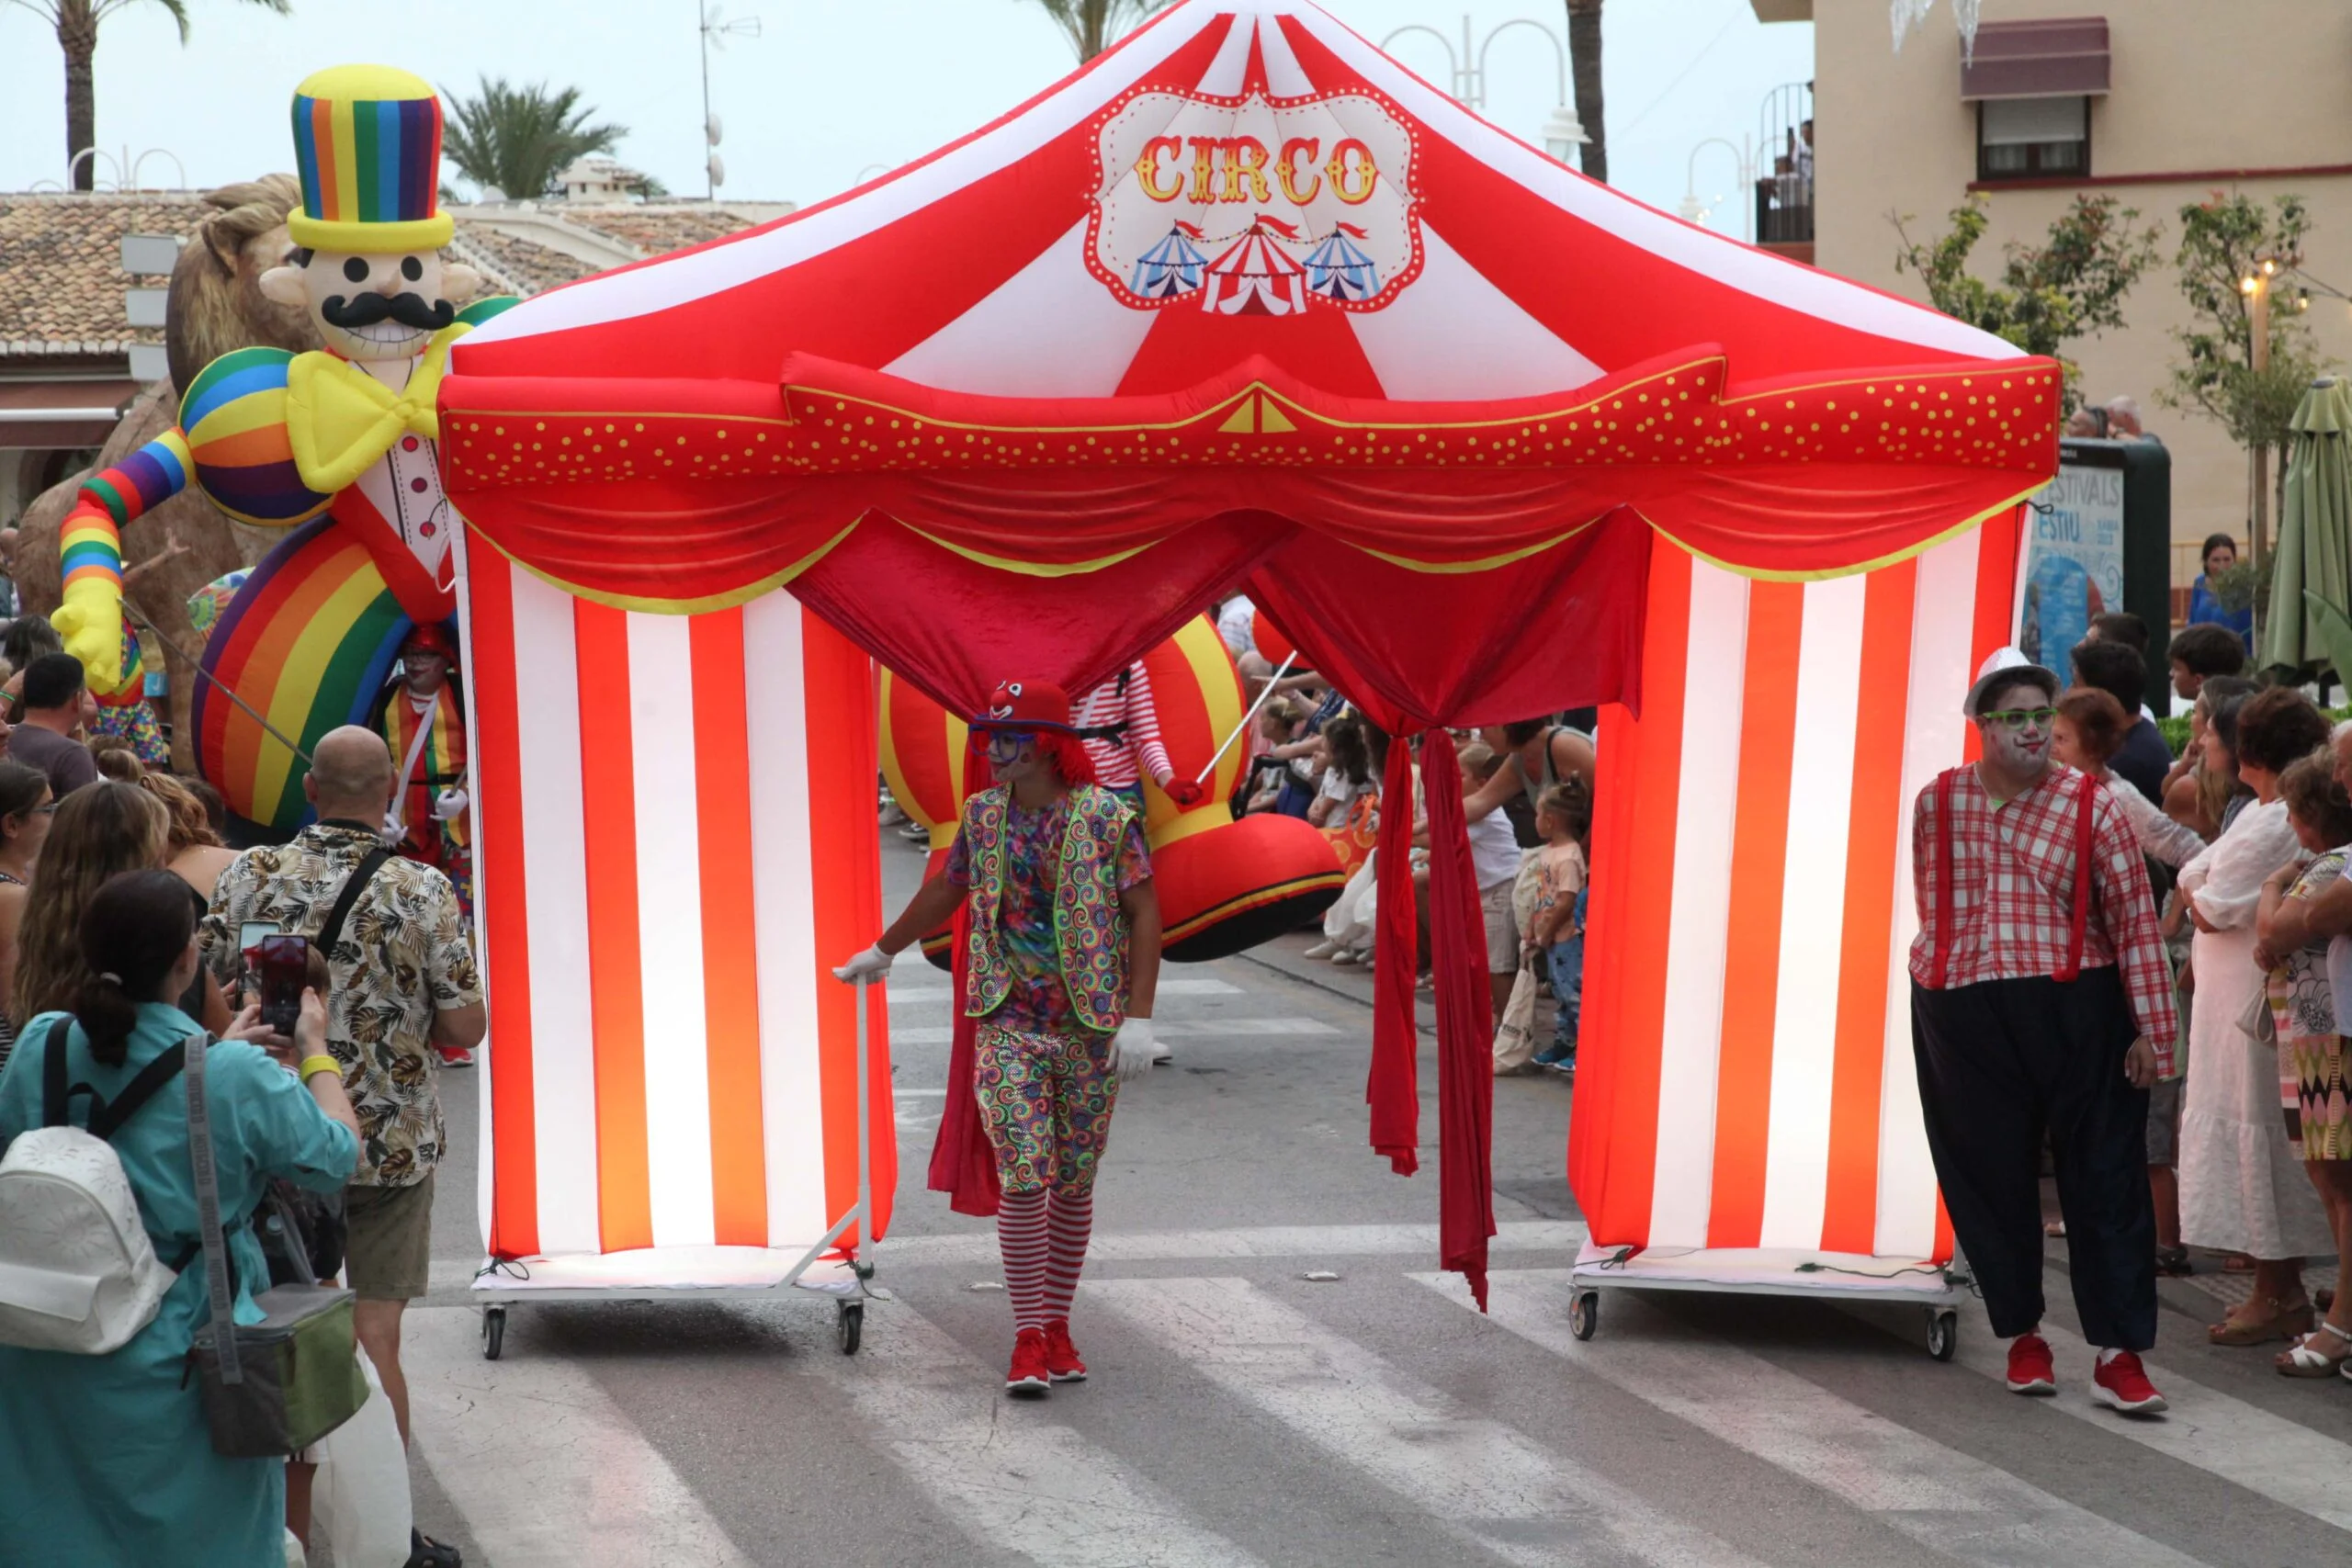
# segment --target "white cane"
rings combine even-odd
[[[1245,731],[1260,709],[1274,692],[1276,686],[1299,656],[1295,649],[1268,680],[1261,692],[1195,779],[1196,785],[1204,783],[1235,742]]]

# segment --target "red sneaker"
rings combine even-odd
[[[2027,1333],[2011,1341],[2008,1352],[2007,1385],[2011,1393],[2037,1396],[2049,1396],[2056,1393],[2053,1359],[2050,1346],[2038,1334]]]
[[[2138,1354],[2122,1350],[2096,1366],[2091,1392],[2094,1401],[2126,1414],[2153,1415],[2168,1409],[2166,1399],[2151,1385]]]
[[[472,1051],[467,1048],[444,1046],[436,1048],[443,1065],[451,1068],[470,1068],[476,1065],[476,1059]]]
[[[1022,1329],[1017,1336],[1005,1384],[1008,1393],[1022,1397],[1042,1396],[1049,1391],[1050,1382],[1047,1370],[1046,1336],[1040,1329]]]
[[[1057,1383],[1085,1381],[1088,1370],[1074,1347],[1066,1320],[1054,1320],[1045,1325],[1045,1357],[1051,1382]]]

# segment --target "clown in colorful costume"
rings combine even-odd
[[[264,527],[303,527],[271,552],[224,611],[207,645],[196,717],[198,764],[241,816],[285,829],[302,818],[301,762],[214,688],[233,689],[306,750],[329,728],[375,718],[368,709],[411,624],[445,621],[455,613],[453,532],[458,522],[441,491],[435,396],[453,341],[513,301],[489,300],[458,311],[480,285],[471,269],[441,262],[454,223],[435,209],[442,110],[428,84],[406,73],[380,66],[342,66],[314,73],[298,87],[291,114],[304,202],[287,222],[297,250],[259,281],[272,301],[308,308],[327,349],[299,354],[255,347],[222,355],[181,389],[181,424],[86,482],[61,530],[63,604],[52,619],[102,700],[125,682],[120,529],[192,482],[232,519]]]
[[[983,744],[997,784],[969,798],[944,870],[926,883],[877,942],[834,971],[841,980],[866,984],[886,974],[893,956],[969,903],[965,939],[964,1014],[978,1021],[971,1051],[952,1065],[950,1092],[976,1107],[995,1157],[1000,1241],[1017,1333],[1006,1388],[1026,1397],[1087,1375],[1069,1336],[1069,1311],[1091,1234],[1091,1191],[1123,1075],[1148,1071],[1160,939],[1159,911],[1139,814],[1120,795],[1098,785],[1060,688],[1033,682],[1003,683],[971,726],[975,746]]]
[[[412,627],[401,648],[401,677],[383,701],[379,728],[401,774],[393,810],[405,831],[397,847],[400,853],[440,869],[457,890],[461,908],[469,919],[472,912],[471,852],[466,810],[467,739],[463,703],[452,677],[457,656],[456,643],[444,625],[427,622]]]

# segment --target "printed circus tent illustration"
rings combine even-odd
[[[1352,301],[1367,300],[1380,291],[1378,265],[1352,241],[1366,238],[1364,230],[1353,224],[1339,223],[1306,260],[1307,288],[1320,295]]]
[[[1256,312],[1281,316],[1306,310],[1306,268],[1288,254],[1275,237],[1295,238],[1295,229],[1263,213],[1238,241],[1208,264],[1204,307],[1228,315]]]
[[[1193,242],[1202,237],[1200,229],[1180,220],[1172,224],[1167,236],[1138,261],[1131,286],[1135,293],[1147,299],[1165,299],[1190,292],[1200,288],[1208,258]]]

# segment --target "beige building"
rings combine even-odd
[[[1914,298],[1925,298],[1917,276],[1896,273],[1893,213],[1911,214],[1914,238],[1945,231],[1945,213],[1973,190],[1986,197],[1991,224],[1973,258],[1977,276],[1996,278],[2004,243],[2038,241],[2078,194],[2110,194],[2161,224],[2163,265],[2145,275],[2123,305],[2128,329],[2070,344],[2087,399],[2131,395],[2174,455],[2175,584],[2185,585],[2197,570],[2195,541],[2212,531],[2244,537],[2248,510],[2245,458],[2211,421],[2158,403],[2176,349],[2169,330],[2188,321],[2169,262],[2178,240],[2177,210],[2217,192],[2301,196],[2311,212],[2303,264],[2312,277],[2352,292],[2352,5],[2346,0],[1984,0],[1973,68],[1965,70],[1949,5],[1938,5],[1897,52],[1892,46],[1887,0],[1750,0],[1761,20],[1812,20],[1815,54],[1811,257],[1822,268]],[[2309,286],[2308,321],[2324,357],[2352,370],[2352,305]]]

